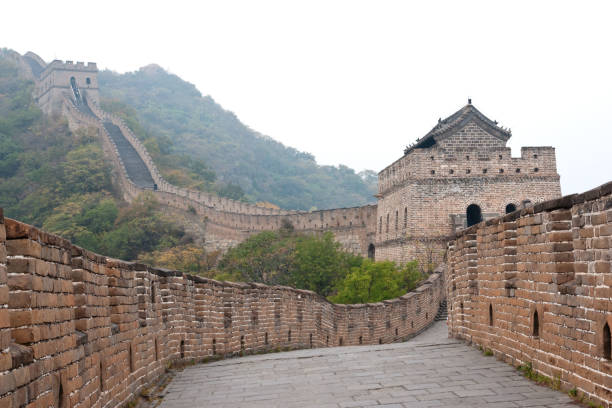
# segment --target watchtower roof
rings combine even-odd
[[[440,119],[436,125],[423,137],[418,139],[416,143],[406,148],[403,154],[407,154],[414,149],[419,148],[428,148],[433,146],[439,141],[455,133],[463,128],[471,121],[473,121],[484,130],[493,136],[505,142],[511,137],[511,131],[498,126],[497,122],[490,119],[483,114],[472,104],[470,99],[469,103],[445,119]]]

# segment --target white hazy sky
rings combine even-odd
[[[236,113],[245,124],[292,147],[312,153],[320,164],[345,164],[358,170],[380,170],[401,156],[404,146],[425,134],[442,117],[448,116],[465,104],[469,96],[483,113],[513,131],[511,146],[516,157],[521,146],[554,145],[564,194],[584,191],[612,179],[612,1],[357,1],[227,1],[55,1],[7,1],[0,8],[0,45],[24,53],[30,49],[48,61],[56,58],[97,62],[99,66],[121,72],[132,71],[153,62],[195,84],[200,91]]]

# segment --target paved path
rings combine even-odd
[[[514,368],[456,340],[447,339],[446,322],[438,322],[426,332],[407,342],[387,345],[342,347],[304,350],[231,359],[187,368],[178,374],[168,386],[161,408],[207,407],[287,407],[343,408],[348,407],[470,407],[575,407],[567,395],[538,385],[520,376]]]

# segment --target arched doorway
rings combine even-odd
[[[71,87],[78,105],[81,101],[81,97],[80,92],[77,85],[75,77],[71,77],[70,80]]]
[[[467,221],[467,226],[469,227],[478,223],[482,221],[482,218],[481,209],[477,204],[472,204],[467,207],[466,213]]]
[[[368,247],[368,257],[369,259],[374,260],[375,258],[375,248],[374,244],[370,243]]]
[[[505,210],[506,214],[516,211],[516,205],[512,203],[510,203],[506,205]]]

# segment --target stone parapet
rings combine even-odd
[[[449,334],[492,350],[498,357],[514,365],[530,363],[535,371],[558,381],[566,389],[573,388],[607,407],[612,404],[612,370],[610,329],[612,322],[612,181],[585,193],[543,202],[521,210],[474,225],[455,234],[449,246],[447,291],[449,306]]]
[[[121,407],[163,373],[167,364],[176,361],[199,361],[210,357],[233,356],[282,348],[301,348],[388,343],[410,338],[428,326],[433,320],[444,295],[444,269],[440,268],[414,291],[399,298],[378,303],[357,305],[335,305],[313,292],[286,287],[247,283],[222,282],[140,264],[111,259],[80,248],[61,238],[25,224],[0,217],[0,406],[65,407]]]

